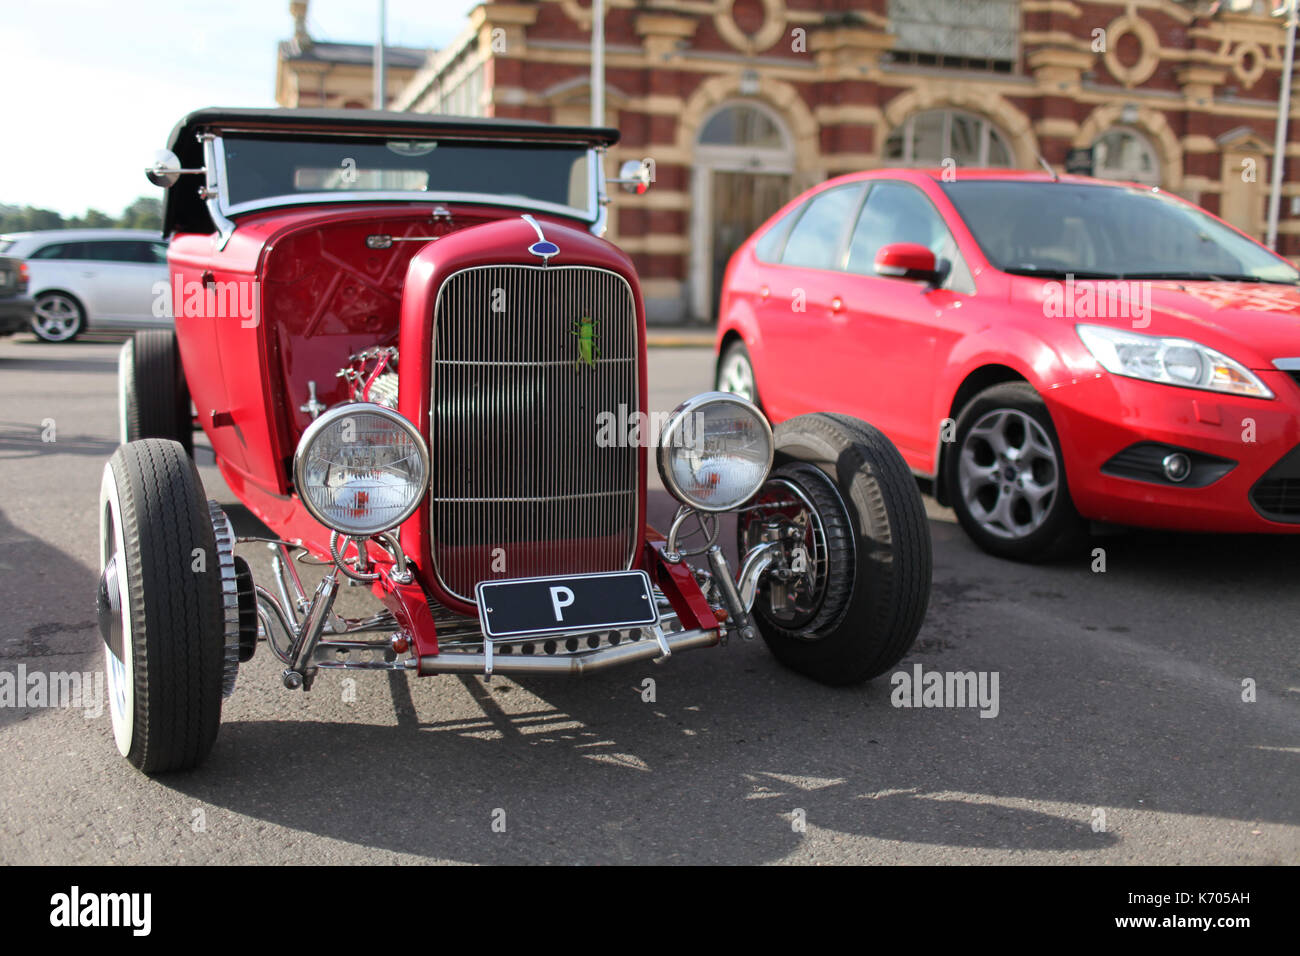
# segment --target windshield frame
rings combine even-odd
[[[584,148],[587,161],[587,207],[583,208],[522,197],[480,192],[390,190],[362,191],[335,190],[281,194],[233,204],[229,203],[230,191],[223,133],[212,136],[209,158],[215,168],[216,202],[221,215],[229,219],[251,212],[289,206],[375,202],[479,204],[544,212],[580,220],[589,225],[598,224],[602,210],[600,192],[601,148],[587,144],[573,144]],[[530,140],[477,137],[438,136],[438,140],[453,140],[475,144],[532,143]]]
[[[1204,221],[1249,244],[1255,251],[1264,253],[1293,274],[1290,278],[1234,275],[1228,281],[1246,281],[1264,284],[1300,285],[1300,269],[1285,257],[1261,243],[1253,237],[1197,205],[1161,188],[1132,183],[1091,180],[1026,180],[1009,177],[967,180],[963,187],[975,183],[992,183],[1045,190],[1061,186],[1116,190],[1128,194],[1150,193],[1161,201],[1179,206],[1178,212]],[[994,256],[980,239],[979,233],[950,189],[953,183],[941,183],[939,189],[988,266],[1007,276],[1032,278],[1038,274],[1046,275],[1054,270],[1045,269],[1040,272],[1026,268],[1018,269]],[[1202,273],[1210,271],[1189,267],[1184,281],[1209,281],[1197,277]],[[1237,255],[1215,235],[1215,244],[1229,255]],[[1106,279],[1124,280],[1131,275],[1127,272],[1120,272],[1113,275],[1107,274]],[[1094,270],[1080,263],[1074,274],[1092,274]],[[1183,277],[1171,274],[1166,281],[1177,281]],[[1136,280],[1144,270],[1134,270],[1132,274]]]

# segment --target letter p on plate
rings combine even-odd
[[[553,605],[555,616],[557,622],[563,622],[563,609],[573,604],[575,598],[573,593],[569,588],[561,586],[553,586],[549,588]]]

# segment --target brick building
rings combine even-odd
[[[1285,40],[1282,19],[1269,16],[1272,0],[1221,3],[1144,0],[606,0],[606,122],[624,133],[608,167],[628,158],[653,158],[657,185],[642,198],[620,194],[612,205],[609,236],[636,258],[651,315],[659,319],[710,318],[722,268],[736,244],[788,197],[830,175],[888,164],[1034,166],[1040,155],[1055,166],[1090,160],[1096,175],[1148,182],[1189,198],[1262,237]],[[458,39],[429,57],[390,104],[393,108],[582,123],[589,119],[590,0],[489,0],[472,11]],[[1300,184],[1286,183],[1279,248],[1293,258],[1300,254]],[[1300,126],[1293,111],[1288,156],[1300,152]]]
[[[371,108],[374,99],[373,82],[374,44],[328,42],[314,39],[307,29],[308,0],[294,0],[290,4],[290,13],[293,20],[293,36],[277,45],[275,96],[277,106],[293,108],[327,107],[340,108]],[[386,45],[386,92],[391,96],[402,90],[419,68],[425,63],[428,50]]]

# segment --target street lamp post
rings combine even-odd
[[[1287,140],[1292,76],[1297,25],[1297,0],[1287,0],[1284,14],[1288,17],[1287,36],[1276,130],[1273,162],[1271,172],[1271,188],[1268,211],[1267,245],[1276,251],[1283,168],[1285,164],[1285,151]]]
[[[604,102],[604,0],[592,0],[592,43],[590,84],[591,88],[591,125],[596,126],[604,126]]]
[[[376,110],[383,110],[386,106],[386,66],[385,62],[386,30],[386,0],[379,0],[379,13],[378,34],[374,50],[374,65],[373,69],[374,79],[373,103]]]

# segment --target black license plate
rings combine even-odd
[[[652,625],[659,621],[648,575],[644,570],[480,582],[475,589],[483,635],[493,640],[536,634],[578,632]]]

